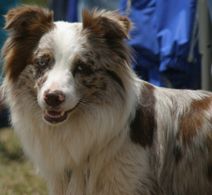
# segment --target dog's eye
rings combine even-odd
[[[42,56],[36,59],[36,64],[41,67],[45,67],[46,66],[50,63],[50,59],[49,56],[45,55],[43,56]]]
[[[76,74],[80,74],[89,75],[93,73],[93,71],[90,66],[82,62],[78,62],[75,66],[74,71],[73,69],[73,73],[74,77]]]

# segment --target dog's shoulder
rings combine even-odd
[[[146,146],[151,146],[153,142],[155,132],[165,131],[169,132],[174,133],[181,139],[183,143],[186,143],[193,139],[194,136],[200,133],[206,133],[206,128],[210,136],[212,129],[212,93],[210,92],[198,90],[184,90],[168,89],[154,86],[146,82],[142,82],[138,99],[138,102],[135,109],[135,116],[131,122],[131,126],[130,135],[132,140],[136,143],[138,143],[145,147]]]
[[[158,181],[167,194],[173,194],[174,189],[169,186],[177,186],[176,191],[181,192],[181,194],[204,194],[203,191],[208,195],[212,190],[211,184],[212,180],[212,97],[212,93],[199,90],[183,90],[167,89],[154,86],[145,82],[143,82],[141,87],[135,114],[130,127],[130,132],[131,140],[142,147],[150,149],[153,160],[152,168],[158,173],[159,181]],[[192,175],[199,175],[198,179],[193,178]],[[185,183],[186,189],[180,183]],[[181,177],[181,181],[177,180]]]

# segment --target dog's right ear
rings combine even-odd
[[[11,80],[15,81],[18,77],[22,71],[27,65],[27,64],[31,63],[32,55],[33,51],[37,45],[41,37],[46,33],[50,31],[54,27],[53,18],[53,13],[47,9],[42,8],[35,6],[22,6],[10,10],[5,17],[6,22],[5,26],[5,30],[7,30],[9,34],[9,37],[3,46],[2,53],[4,61],[4,70],[5,76],[9,77]]]
[[[22,6],[10,10],[5,16],[6,24],[5,23],[5,28],[8,32],[13,34],[14,35],[22,36],[31,35],[36,35],[38,36],[46,32],[53,24],[53,14],[51,11],[35,6]]]

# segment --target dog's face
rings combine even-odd
[[[106,85],[105,77],[100,74],[96,74],[94,60],[91,58],[83,56],[89,55],[86,46],[86,38],[82,33],[82,26],[79,24],[72,24],[61,22],[55,24],[55,28],[51,31],[42,37],[36,49],[33,54],[33,62],[35,69],[35,77],[36,79],[35,84],[37,91],[37,97],[38,103],[44,114],[44,119],[50,123],[58,123],[67,119],[68,114],[78,109],[81,105],[87,101],[96,101],[94,93],[103,94],[104,92],[103,85]]]
[[[19,87],[24,88],[32,95],[43,115],[43,119],[49,124],[58,124],[67,120],[71,114],[76,114],[80,111],[92,109],[94,105],[100,107],[114,105],[115,103],[124,104],[126,88],[125,81],[127,75],[130,56],[124,40],[127,36],[130,24],[127,18],[119,16],[117,13],[107,12],[94,12],[91,14],[84,10],[83,23],[52,22],[50,11],[35,7],[22,7],[13,10],[8,13],[6,17],[7,20],[6,27],[10,33],[10,37],[4,47],[5,69],[6,78]]]

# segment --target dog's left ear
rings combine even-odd
[[[115,11],[98,11],[94,10],[93,12],[89,12],[88,10],[84,10],[82,15],[83,23],[83,29],[87,29],[89,31],[93,33],[98,37],[100,37],[108,39],[123,39],[128,37],[128,33],[131,27],[131,23],[129,19],[127,17],[123,16],[122,16]]]

